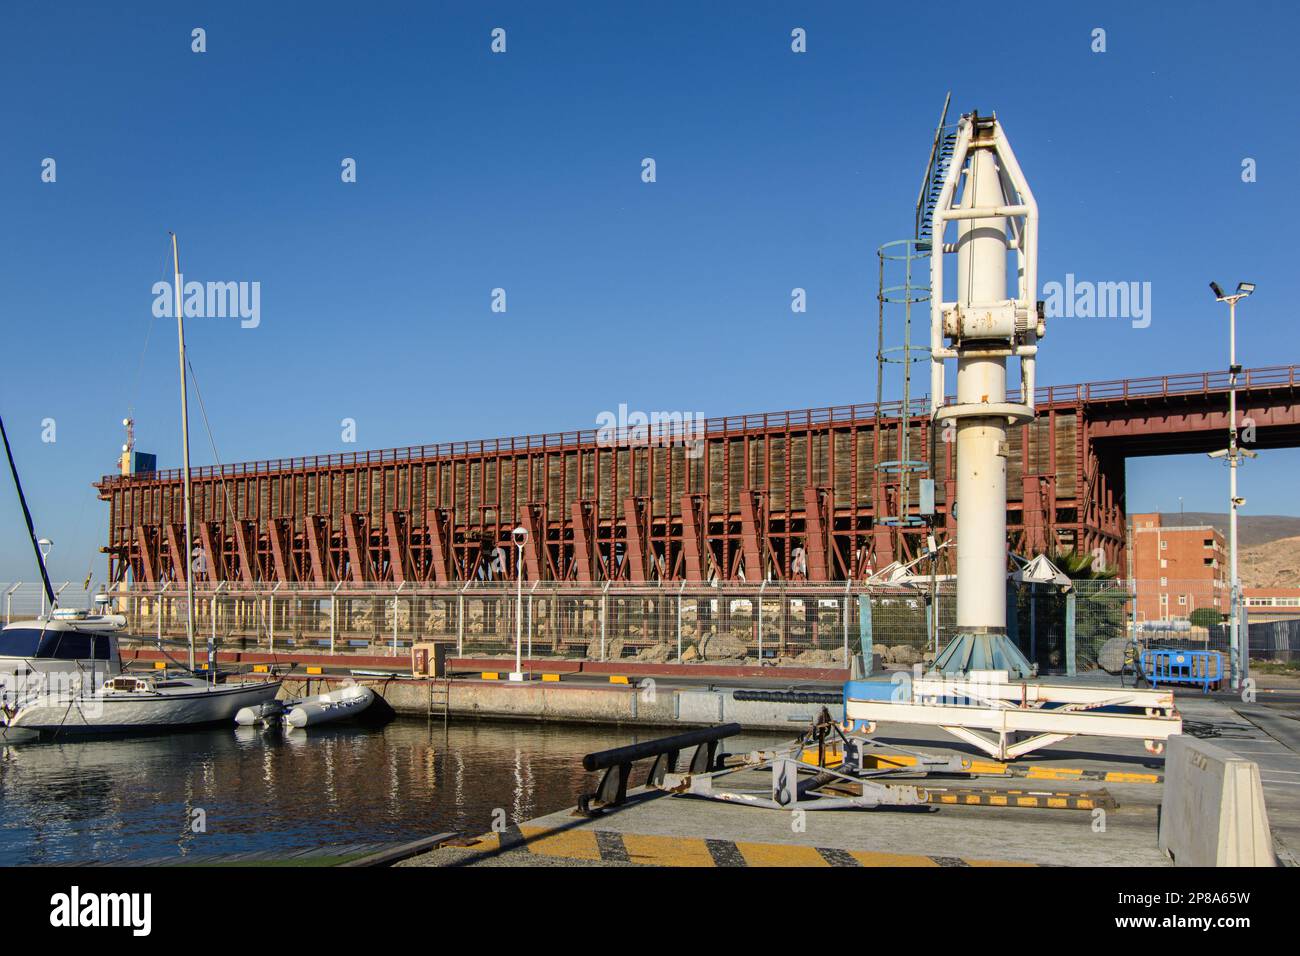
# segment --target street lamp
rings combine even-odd
[[[523,605],[522,598],[523,554],[528,535],[527,529],[522,526],[516,526],[510,534],[517,548],[517,595],[516,618],[516,666],[514,671],[509,674],[509,681],[522,682],[525,678],[522,668],[522,621]]]
[[[48,577],[48,567],[46,559],[53,547],[53,543],[50,539],[42,538],[37,542],[40,551],[42,564],[46,577]],[[42,587],[41,596],[41,617],[44,618],[46,611],[46,595],[44,587]]]
[[[1229,376],[1229,441],[1226,449],[1210,453],[1211,458],[1227,460],[1230,474],[1230,529],[1229,540],[1230,562],[1230,686],[1235,690],[1239,688],[1242,668],[1239,628],[1240,584],[1238,577],[1238,508],[1246,502],[1237,494],[1237,470],[1242,456],[1255,458],[1256,452],[1239,448],[1237,437],[1236,402],[1237,377],[1241,370],[1236,358],[1235,308],[1239,300],[1249,296],[1255,289],[1255,283],[1240,282],[1235,293],[1225,294],[1217,282],[1209,282],[1217,301],[1227,303],[1229,308],[1230,329]]]

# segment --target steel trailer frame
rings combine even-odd
[[[999,760],[1009,761],[1078,735],[1142,740],[1148,753],[1162,754],[1167,737],[1182,732],[1182,719],[1174,707],[1173,694],[1167,691],[1103,688],[1006,681],[1004,672],[974,672],[969,678],[928,676],[913,682],[908,700],[870,700],[853,697],[849,684],[845,694],[845,729],[873,733],[880,722],[937,727]]]

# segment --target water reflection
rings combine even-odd
[[[0,749],[0,865],[133,860],[183,855],[311,848],[325,844],[407,840],[445,830],[482,832],[490,828],[494,808],[515,822],[570,806],[583,788],[595,785],[579,764],[584,753],[665,734],[604,728],[539,727],[525,724],[477,722],[450,725],[403,719],[381,728],[323,727],[289,733],[244,728],[121,740],[50,743]],[[191,824],[195,809],[206,815],[206,832],[194,833]]]

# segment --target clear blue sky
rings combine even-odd
[[[1121,320],[1060,319],[1051,325],[1039,365],[1042,382],[1061,383],[1224,367],[1227,321],[1205,283],[1256,280],[1260,291],[1241,309],[1240,356],[1246,366],[1295,362],[1296,242],[1295,40],[1300,23],[1294,4],[1004,4],[983,24],[968,5],[720,3],[716,4],[70,3],[8,2],[0,13],[0,308],[5,328],[0,400],[41,532],[55,540],[54,577],[101,576],[107,512],[89,485],[114,467],[126,411],[134,410],[139,448],[180,462],[174,325],[151,317],[152,283],[167,276],[167,230],[179,233],[187,278],[261,282],[261,326],[246,330],[228,318],[191,321],[190,346],[222,461],[342,450],[340,419],[357,420],[357,449],[593,426],[599,411],[618,408],[735,413],[864,401],[874,396],[876,246],[910,234],[913,202],[942,96],[952,88],[956,110],[998,111],[1041,204],[1041,278],[1152,282],[1152,325],[1140,330]],[[1224,473],[1204,458],[1135,463],[1130,470],[1130,510],[1222,510]],[[1279,451],[1252,463],[1244,479],[1251,513],[1292,513],[1297,453]],[[0,483],[0,581],[34,575],[8,478]],[[196,413],[195,464],[213,460]],[[808,313],[791,314],[790,289],[807,289]],[[507,54],[489,52],[492,28],[507,29]],[[358,160],[358,183],[340,182],[342,158]],[[507,289],[508,313],[489,311],[492,288]],[[790,52],[792,28],[807,29],[808,53]],[[208,53],[191,53],[192,28],[206,28]],[[640,181],[642,157],[657,160],[657,183]],[[1258,182],[1241,182],[1242,158],[1258,161]],[[57,183],[40,182],[43,158],[57,160]],[[1107,52],[1091,52],[1093,27],[1106,29]],[[41,442],[42,419],[57,421],[56,443]]]

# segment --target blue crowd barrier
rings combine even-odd
[[[1162,684],[1199,686],[1205,692],[1221,683],[1224,678],[1223,655],[1217,651],[1150,648],[1141,652],[1140,659],[1142,670],[1151,686],[1156,687]]]

